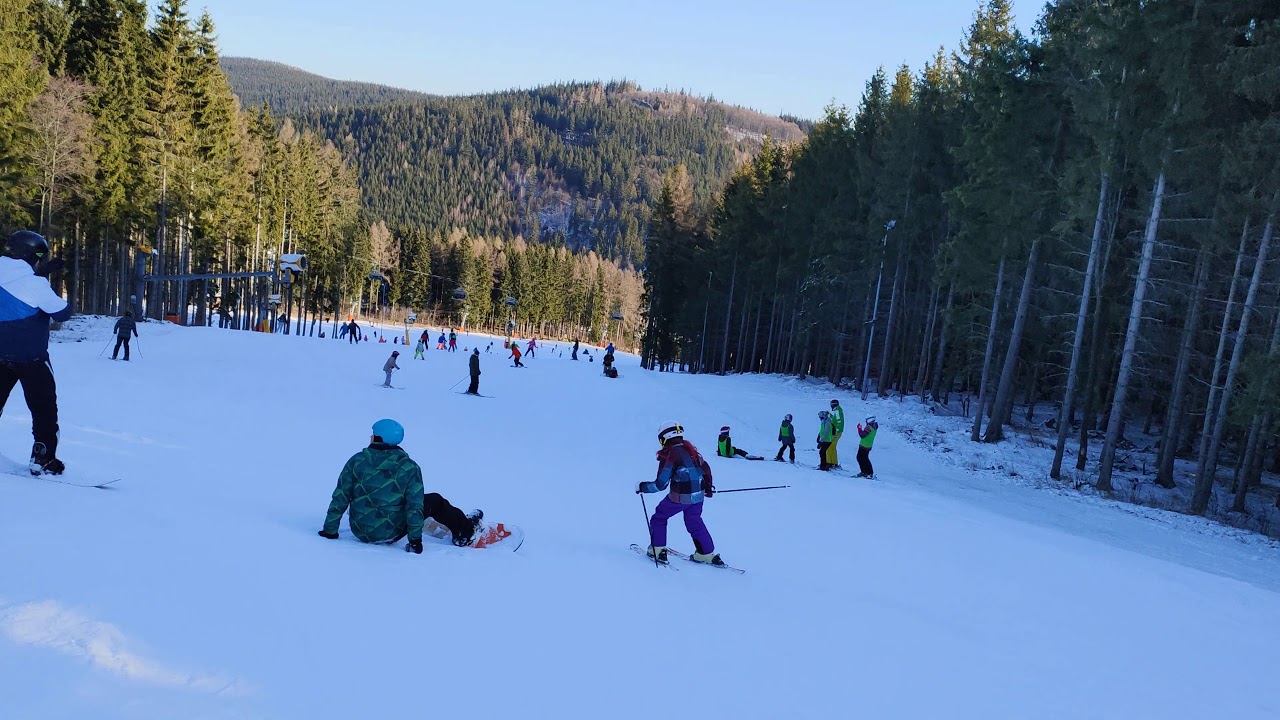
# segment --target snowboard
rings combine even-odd
[[[482,521],[482,528],[476,535],[470,547],[479,549],[491,547],[505,549],[515,552],[521,547],[524,540],[524,531],[518,527],[501,523]],[[429,537],[447,544],[452,544],[452,534],[448,528],[432,519],[426,519],[423,528],[424,540]]]

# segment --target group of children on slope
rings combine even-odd
[[[831,399],[831,411],[824,410],[817,413],[820,424],[817,440],[817,447],[819,454],[819,470],[826,471],[841,467],[838,461],[837,444],[845,428],[844,412],[837,399]],[[868,416],[857,428],[860,440],[857,458],[859,469],[858,477],[873,477],[874,470],[869,457],[879,426],[874,416]],[[786,414],[779,429],[778,440],[781,444],[774,460],[782,463],[784,452],[789,452],[789,461],[795,463],[795,429],[792,423],[792,415]],[[723,426],[718,441],[717,454],[722,457],[743,457],[749,459],[764,459],[733,446],[729,426]]]

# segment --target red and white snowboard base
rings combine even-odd
[[[509,550],[513,552],[519,549],[524,539],[524,531],[518,527],[502,523],[482,522],[482,528],[477,534],[470,548],[499,548]],[[447,543],[452,543],[452,535],[448,528],[431,519],[426,519],[423,530],[425,539],[429,537]]]

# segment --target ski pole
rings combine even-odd
[[[654,548],[654,540],[647,510],[647,506],[645,502],[643,493],[638,493],[642,502],[642,507],[644,514],[646,527],[650,538],[650,548],[653,552],[653,556],[655,563],[655,568],[659,568],[660,564],[656,554],[656,548]]]
[[[469,380],[470,376],[468,375],[462,379],[452,385],[449,389],[449,390],[453,390],[458,385],[462,382],[466,380]]]
[[[724,490],[714,490],[715,495],[725,493],[752,491],[775,489],[789,488],[789,485],[783,485],[781,486],[772,486],[760,487],[744,488]]]
[[[115,339],[114,335],[112,338],[108,340],[108,342],[99,353],[99,357],[102,357],[105,352],[106,349],[111,345],[111,341]]]
[[[137,351],[140,359],[145,359],[141,352],[140,345],[140,337],[135,337],[134,339],[137,344]]]

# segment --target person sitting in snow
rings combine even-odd
[[[661,448],[657,455],[659,467],[654,481],[640,483],[636,493],[653,493],[667,490],[667,495],[658,504],[650,520],[651,543],[646,552],[660,562],[667,562],[668,557],[666,545],[668,519],[677,514],[683,514],[685,525],[695,544],[694,561],[724,566],[721,556],[715,552],[713,540],[702,519],[703,501],[714,494],[711,469],[694,445],[683,438],[683,429],[677,422],[661,424],[658,436]]]
[[[422,538],[424,518],[432,519],[449,529],[454,545],[467,546],[472,543],[484,514],[478,510],[468,516],[437,493],[425,494],[421,469],[400,446],[404,436],[404,427],[392,419],[381,419],[373,424],[369,446],[352,456],[342,469],[322,528],[318,534],[327,539],[337,539],[341,517],[350,510],[349,526],[353,535],[362,542],[392,544],[407,536],[406,551],[419,554],[423,551]]]
[[[865,425],[859,424],[857,428],[860,439],[857,461],[859,465],[859,472],[858,477],[874,477],[874,469],[869,457],[878,429],[878,425],[875,416],[870,416],[865,419]]]
[[[739,448],[735,448],[730,437],[730,426],[722,426],[718,439],[717,454],[721,457],[731,458],[738,457],[751,458],[754,457],[746,451]]]

